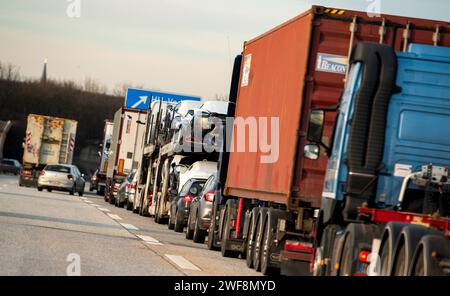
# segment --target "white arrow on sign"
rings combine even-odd
[[[146,104],[146,103],[148,96],[139,96],[140,100],[135,103],[135,104],[130,107],[132,108],[137,108],[141,103]]]

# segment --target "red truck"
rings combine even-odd
[[[437,45],[450,45],[449,24],[445,22],[389,15],[370,17],[364,12],[316,6],[273,29],[245,43],[241,59],[237,58],[235,65],[241,70],[234,70],[230,95],[230,101],[236,100],[235,112],[230,108],[229,115],[246,119],[252,117],[257,119],[262,117],[279,119],[279,148],[277,162],[261,163],[261,157],[265,155],[260,150],[240,152],[222,153],[220,168],[220,179],[215,201],[214,213],[209,232],[208,245],[210,249],[220,248],[224,256],[240,256],[246,259],[248,265],[265,274],[281,273],[288,275],[310,274],[313,265],[315,249],[314,244],[316,228],[319,222],[323,183],[328,159],[324,152],[314,161],[304,156],[311,151],[305,150],[311,110],[318,108],[335,110],[339,102],[348,70],[348,60],[351,50],[358,42],[365,41],[388,44],[396,51],[405,51],[410,43]],[[326,112],[323,140],[328,147],[332,137],[336,112]]]

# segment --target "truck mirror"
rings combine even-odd
[[[318,109],[313,109],[310,113],[310,117],[309,122],[307,138],[309,142],[310,141],[316,143],[322,143],[322,136],[324,124],[324,110]]]
[[[308,144],[304,146],[304,157],[313,160],[317,160],[319,157],[320,152],[320,148],[319,145],[315,144]]]

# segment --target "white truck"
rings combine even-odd
[[[77,127],[78,122],[74,120],[49,116],[38,115],[34,114],[29,114],[27,120],[27,126],[25,138],[23,145],[24,150],[23,157],[23,168],[20,175],[19,182],[19,186],[35,186],[41,170],[48,164],[71,164],[74,152]]]
[[[142,158],[144,134],[145,132],[145,123],[147,111],[143,110],[132,109],[121,107],[115,114],[113,131],[110,148],[109,156],[107,164],[106,178],[105,201],[109,201],[110,204],[114,204],[118,189],[125,178],[132,170],[137,170]]]
[[[95,183],[91,178],[91,191],[95,189],[98,195],[103,195],[106,187],[106,177],[108,166],[108,161],[110,154],[111,143],[113,134],[114,124],[111,120],[105,120],[102,143],[101,141],[100,147],[101,151],[99,151],[100,160],[98,168],[95,177]]]

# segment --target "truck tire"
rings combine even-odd
[[[173,220],[174,215],[173,215],[172,211],[171,211],[168,222],[168,228],[169,230],[173,230],[174,228],[174,224],[175,224]]]
[[[249,226],[249,230],[247,238],[247,242],[246,251],[247,252],[246,257],[246,263],[247,267],[252,268],[253,268],[254,245],[255,240],[256,226],[256,222],[260,209],[260,207],[256,207],[252,209],[252,211]]]
[[[126,210],[131,211],[133,208],[133,203],[129,202],[129,200],[127,200],[126,203]]]
[[[409,275],[414,276],[450,276],[450,244],[447,238],[441,234],[439,235],[436,234],[432,235],[427,235],[423,236],[418,244],[413,256],[412,263],[410,266]]]
[[[281,251],[279,247],[275,246],[274,242],[278,219],[281,214],[279,210],[273,209],[272,208],[267,211],[267,214],[265,219],[265,227],[263,228],[263,232],[261,250],[261,271],[263,275],[276,275],[280,273],[279,265],[271,264],[271,258],[273,254],[280,254],[279,252]]]
[[[222,228],[221,245],[221,253],[223,257],[231,257],[235,258],[239,256],[240,252],[231,250],[228,250],[227,247],[228,241],[230,237],[231,227],[231,222],[233,205],[235,202],[235,200],[228,200],[225,207],[224,211],[224,215]]]
[[[209,250],[219,250],[219,249],[216,245],[216,235],[215,233],[217,221],[216,218],[216,208],[214,208],[213,211],[213,213],[211,217],[211,223],[208,231],[208,235],[207,246]]]
[[[52,189],[48,188],[47,189],[48,192],[52,192]]]
[[[386,225],[381,236],[381,241],[379,253],[380,261],[380,276],[389,276],[391,272],[393,259],[394,255],[394,250],[396,241],[401,231],[404,226],[409,225],[408,223],[394,222],[390,222],[386,224]]]
[[[337,231],[338,231],[339,227],[340,226],[332,224],[326,226],[322,234],[320,246],[316,251],[314,265],[313,276],[321,276],[330,275],[331,271],[331,259]]]
[[[42,190],[43,192],[43,187],[37,187],[37,190],[41,192]]]
[[[183,220],[177,210],[175,217],[174,231],[179,233],[183,232],[184,227],[183,222]]]
[[[428,234],[436,234],[435,232],[423,226],[417,225],[408,225],[403,227],[397,239],[395,250],[392,263],[391,275],[398,276],[405,276],[408,274],[409,268],[413,258],[412,258],[419,242],[422,237]]]
[[[205,239],[205,231],[202,229],[200,229],[198,213],[197,213],[195,221],[194,231],[193,236],[193,241],[196,243],[204,243]]]
[[[344,236],[344,243],[342,251],[341,260],[340,259],[341,265],[339,271],[339,275],[350,276],[354,276],[357,272],[357,267],[359,260],[359,252],[362,250],[370,250],[372,245],[373,238],[379,237],[379,229],[377,225],[371,224],[360,224],[352,223],[347,226]]]
[[[266,222],[265,220],[268,208],[261,208],[259,214],[257,218],[256,227],[254,250],[253,262],[254,268],[256,271],[260,271],[261,267],[261,253],[264,231],[265,224]]]

